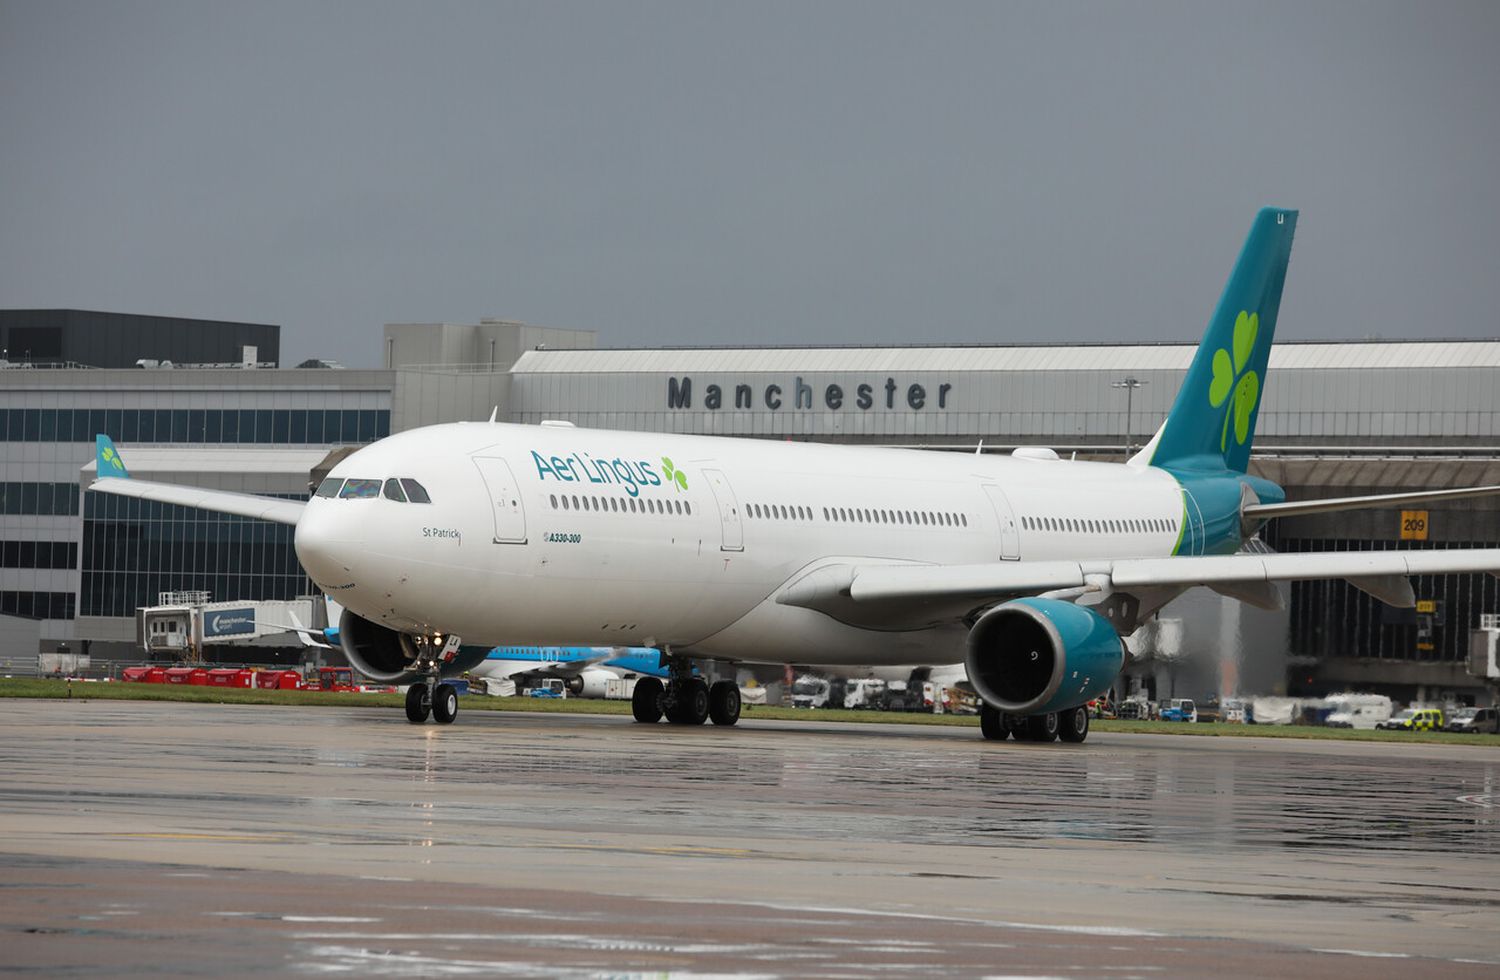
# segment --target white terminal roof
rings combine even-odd
[[[117,447],[127,470],[130,474],[213,473],[244,474],[297,474],[305,476],[327,456],[328,449],[305,450],[293,449],[262,450],[238,448],[155,447],[132,447],[126,444]],[[97,459],[93,459],[81,468],[83,473],[96,473]]]
[[[524,352],[512,369],[513,374],[573,373],[750,372],[937,371],[1055,371],[1187,370],[1197,344],[1144,344],[1140,345],[890,347],[826,347],[538,350]],[[1344,369],[1500,368],[1500,340],[1475,341],[1282,343],[1272,347],[1271,370]]]

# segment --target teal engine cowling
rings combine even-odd
[[[413,683],[425,676],[415,668],[418,655],[415,637],[359,617],[345,608],[339,623],[339,645],[352,668],[366,677],[379,683],[400,685]],[[488,655],[490,648],[482,646],[461,646],[453,659],[442,666],[440,673],[442,677],[455,677],[481,663]]]
[[[976,692],[988,704],[1003,711],[1021,715],[1043,714],[1079,706],[1109,690],[1126,661],[1123,642],[1109,621],[1089,608],[1058,599],[1022,598],[1005,603],[986,612],[970,630],[966,660],[967,675]]]

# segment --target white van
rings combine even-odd
[[[1392,703],[1389,697],[1382,695],[1360,694],[1337,694],[1329,697],[1327,701],[1332,710],[1323,722],[1329,727],[1373,730],[1381,722],[1390,718],[1392,713]]]

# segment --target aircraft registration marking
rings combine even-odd
[[[577,533],[559,532],[547,532],[544,536],[544,540],[548,543],[576,544],[581,543],[581,534]]]

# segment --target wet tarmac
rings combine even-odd
[[[1096,734],[1083,746],[984,743],[973,730],[745,721],[737,730],[642,727],[618,717],[466,712],[453,727],[408,726],[399,710],[293,708],[73,700],[0,704],[0,970],[59,975],[314,973],[399,976],[484,975],[869,976],[873,974],[1158,976],[1210,971],[1239,976],[1495,975],[1500,966],[1500,748]]]

